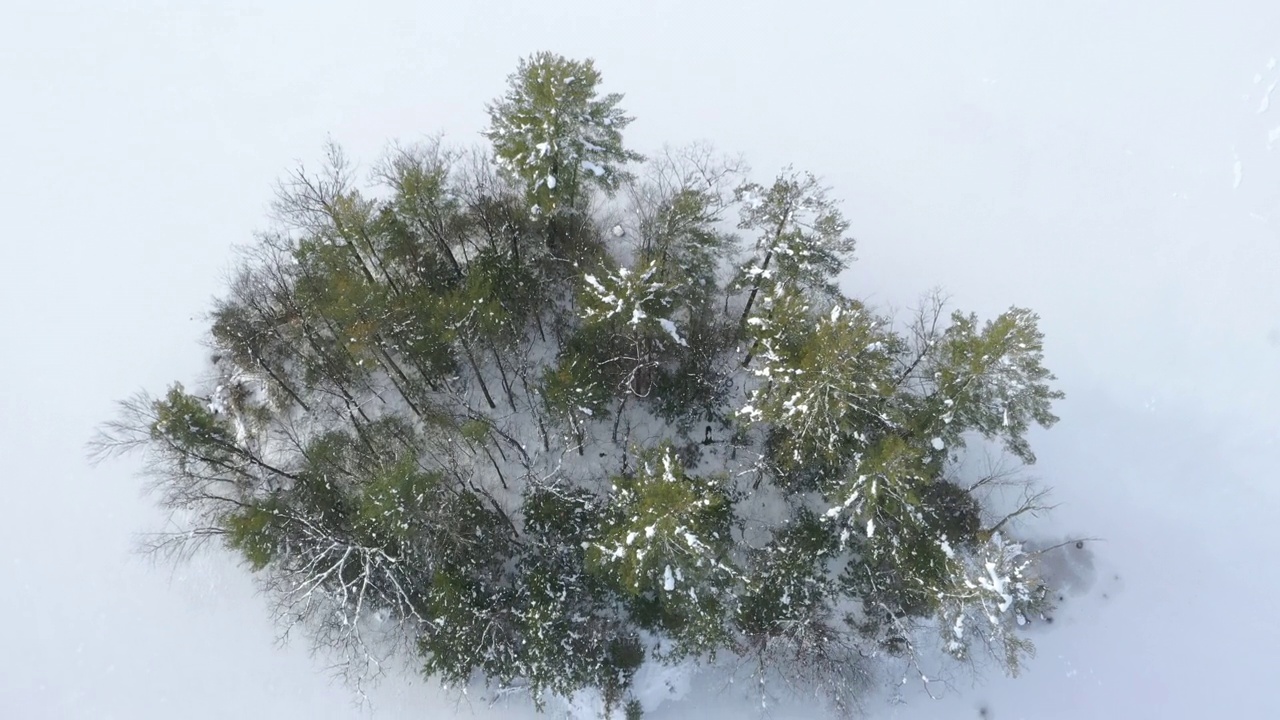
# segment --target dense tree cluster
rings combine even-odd
[[[931,301],[903,322],[842,294],[838,281],[855,248],[844,217],[817,178],[788,169],[764,184],[748,180],[741,164],[700,145],[643,158],[625,146],[619,94],[601,94],[594,64],[541,53],[521,62],[504,95],[490,106],[489,148],[464,150],[433,143],[394,148],[364,183],[336,147],[318,174],[299,169],[280,184],[275,225],[250,247],[210,317],[211,380],[194,393],[177,384],[158,397],[137,396],[105,430],[100,450],[141,448],[162,501],[186,526],[156,544],[179,550],[212,538],[239,552],[261,580],[284,627],[305,627],[358,677],[373,671],[389,649],[419,654],[426,673],[457,685],[478,681],[527,690],[537,702],[590,688],[600,692],[607,709],[639,715],[629,684],[640,665],[731,657],[821,692],[837,710],[851,706],[873,662],[913,662],[929,637],[959,659],[982,647],[1012,669],[1030,648],[1019,628],[1046,612],[1046,591],[1032,552],[1009,535],[1009,519],[1040,509],[1038,494],[1005,509],[986,502],[983,482],[961,484],[956,471],[966,442],[998,442],[1023,463],[1034,462],[1026,431],[1055,422],[1036,315],[1018,307],[984,323]]]

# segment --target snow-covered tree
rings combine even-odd
[[[735,340],[736,327],[714,306],[721,301],[726,278],[723,271],[735,251],[738,239],[724,228],[724,217],[732,207],[733,191],[744,169],[741,162],[721,157],[703,144],[663,151],[644,167],[644,173],[628,188],[634,226],[625,231],[620,224],[613,229],[634,236],[636,267],[652,267],[654,279],[664,286],[669,303],[663,327],[675,342],[674,347],[667,341],[664,361],[656,365],[654,380],[661,415],[687,429],[701,421],[728,422],[722,411],[730,380],[730,368],[724,353]]]
[[[103,430],[96,452],[139,449],[174,529],[154,537],[150,547],[182,556],[213,541],[238,554],[269,596],[282,632],[303,630],[356,682],[378,673],[391,653],[414,654],[426,674],[458,688],[486,682],[496,693],[527,692],[536,705],[593,691],[605,710],[636,718],[642,710],[632,684],[645,663],[691,663],[728,655],[764,683],[819,693],[837,712],[854,708],[882,663],[925,663],[990,657],[1012,672],[1032,649],[1023,631],[1048,611],[1046,581],[1020,523],[1046,510],[1043,491],[1028,487],[1014,507],[994,501],[990,478],[966,479],[965,446],[990,442],[1023,464],[1035,461],[1027,433],[1057,420],[1037,315],[1016,307],[984,323],[933,298],[904,322],[842,293],[838,280],[854,247],[844,216],[817,177],[788,169],[767,185],[746,180],[746,166],[700,145],[642,158],[622,144],[628,118],[592,63],[542,53],[523,60],[490,110],[489,148],[451,148],[438,141],[392,148],[365,183],[336,145],[318,170],[299,168],[279,185],[272,225],[244,253],[210,316],[211,366],[195,392],[175,383],[162,397],[137,396]]]
[[[688,474],[668,444],[639,454],[635,471],[614,478],[599,537],[588,546],[588,563],[628,600],[632,615],[645,629],[660,629],[672,635],[678,654],[713,652],[727,641],[726,615],[732,601],[737,572],[731,564],[732,499],[721,476],[696,477]]]
[[[508,79],[508,93],[489,106],[490,127],[486,134],[501,168],[523,184],[530,211],[537,215],[556,214],[562,207],[575,205],[585,187],[592,186],[613,192],[626,175],[625,164],[642,159],[640,155],[624,148],[621,133],[632,120],[618,105],[623,96],[616,93],[599,95],[601,77],[591,60],[575,61],[544,51],[521,61],[516,71]]]
[[[745,324],[750,317],[759,291],[768,291],[779,284],[793,285],[810,293],[830,293],[834,291],[836,277],[844,268],[854,250],[855,240],[845,235],[848,223],[815,176],[786,168],[769,187],[747,182],[736,191],[742,207],[739,228],[755,232],[756,239],[749,263],[742,268],[743,282],[750,290],[741,316]]]
[[[892,392],[890,370],[897,343],[884,320],[874,316],[860,304],[850,300],[830,305],[830,310],[815,314],[810,299],[795,289],[779,286],[778,297],[767,298],[768,315],[749,320],[758,355],[750,371],[759,384],[736,414],[747,423],[767,425],[771,436],[770,459],[778,467],[784,485],[806,486],[818,478],[802,479],[827,467],[827,474],[844,472],[846,464],[877,435],[894,425],[885,409],[887,396]]]
[[[632,182],[628,189],[633,221],[630,231],[618,224],[611,232],[634,233],[638,265],[654,264],[659,282],[682,289],[682,298],[690,308],[701,308],[715,297],[723,281],[721,267],[734,250],[738,239],[723,228],[723,220],[733,201],[732,193],[744,170],[742,162],[720,157],[705,145],[694,145],[686,148],[668,149],[657,155],[645,166],[643,175]]]
[[[546,691],[568,695],[585,686],[601,687],[610,707],[619,703],[631,677],[643,661],[644,651],[635,628],[611,610],[602,578],[588,571],[587,557],[592,543],[600,536],[601,503],[589,493],[571,488],[541,486],[529,490],[524,505],[526,516],[526,546],[521,558],[520,578],[517,592],[523,651],[520,664],[537,700]]]

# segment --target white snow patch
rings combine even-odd
[[[940,547],[946,556],[950,559],[955,559],[956,555],[953,547],[949,543],[944,535],[939,542]]]
[[[584,280],[594,288],[598,292],[601,294],[607,294],[607,291],[593,275],[589,274],[584,276]]]
[[[1242,161],[1237,157],[1234,162],[1233,169],[1233,189],[1240,187],[1242,180]]]
[[[659,319],[658,321],[661,326],[675,341],[679,346],[687,346],[685,340],[681,337],[675,324],[671,320],[663,318],[665,319]]]
[[[546,184],[549,189],[555,189],[557,182],[556,178],[550,174],[546,179]]]
[[[942,450],[945,448],[945,444],[943,440],[939,437],[934,437],[931,442],[931,446],[936,450]]]
[[[979,582],[984,587],[990,590],[1000,596],[1001,600],[997,605],[999,611],[1003,613],[1008,610],[1013,601],[1012,597],[1007,591],[1008,578],[1000,575],[997,571],[996,563],[988,561],[985,565],[989,578],[980,578]]]
[[[675,578],[671,567],[669,564],[665,566],[664,575],[664,590],[669,592],[674,590],[675,586]]]

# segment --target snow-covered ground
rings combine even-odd
[[[206,3],[48,3],[9,10],[0,26],[0,243],[0,457],[5,461],[0,539],[0,718],[347,718],[360,714],[297,640],[281,650],[244,574],[215,557],[179,569],[153,568],[129,554],[130,535],[156,522],[128,462],[90,470],[81,446],[117,398],[197,372],[201,314],[229,262],[229,247],[264,225],[271,184],[294,160],[317,158],[327,133],[367,160],[389,140],[445,130],[454,141],[478,140],[485,107],[519,57],[540,49],[596,58],[609,89],[627,92],[630,145],[641,149],[702,139],[745,154],[763,179],[789,161],[828,179],[861,241],[849,288],[876,303],[906,306],[931,285],[946,286],[957,305],[990,316],[1013,302],[1041,313],[1047,360],[1068,393],[1057,428],[1036,436],[1040,476],[1063,505],[1039,533],[1102,537],[1062,556],[1067,599],[1023,678],[951,676],[954,687],[932,702],[909,682],[901,706],[869,699],[871,718],[1088,718],[1280,718],[1274,685],[1280,545],[1271,516],[1280,511],[1280,282],[1280,5],[1273,2],[1169,3],[915,3],[579,2]],[[657,677],[650,687],[687,698],[654,709],[655,720],[746,718],[759,704],[753,690],[703,679]],[[375,691],[376,717],[527,717],[524,706],[487,706],[394,678]],[[803,704],[771,706],[773,718],[810,718]]]

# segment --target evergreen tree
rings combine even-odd
[[[623,97],[617,93],[599,96],[600,75],[592,61],[574,61],[545,51],[523,60],[508,80],[509,88],[504,98],[488,106],[491,124],[487,134],[500,167],[523,185],[530,211],[536,215],[554,214],[565,207],[574,207],[588,186],[613,192],[625,176],[624,164],[642,159],[639,155],[622,147],[622,132],[632,120],[617,106]]]
[[[894,425],[885,409],[887,396],[892,392],[890,369],[896,342],[880,320],[853,301],[832,305],[829,312],[815,316],[806,298],[794,289],[781,288],[780,298],[770,298],[768,318],[753,318],[753,335],[761,354],[750,374],[763,381],[737,414],[753,424],[766,424],[771,434],[770,456],[786,484],[801,487],[812,484],[814,472],[840,473],[874,437]]]
[[[721,477],[690,477],[668,445],[640,453],[635,472],[615,477],[598,540],[588,545],[588,566],[605,578],[615,591],[627,598],[631,614],[643,628],[664,630],[675,642],[677,655],[712,653],[727,641],[726,617],[737,573],[727,558],[731,547],[732,500]]]
[[[844,235],[849,225],[827,195],[827,191],[813,175],[795,173],[789,167],[767,188],[755,183],[744,184],[736,191],[742,204],[740,228],[755,231],[757,237],[750,262],[742,269],[745,284],[750,288],[742,315],[743,325],[750,319],[758,293],[762,290],[767,292],[778,285],[793,285],[808,293],[832,294],[835,290],[835,278],[844,267],[854,248],[854,240]]]

